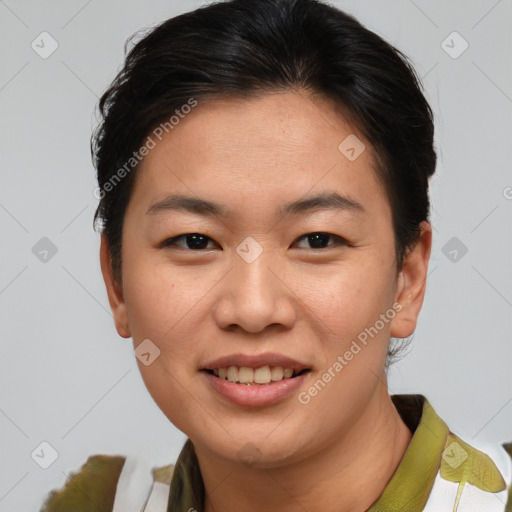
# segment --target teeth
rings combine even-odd
[[[227,379],[231,382],[237,382],[238,380],[238,368],[234,366],[231,366],[227,368]]]
[[[271,382],[271,374],[270,367],[268,366],[264,366],[259,368],[254,371],[254,382],[258,384],[267,384]]]
[[[271,377],[272,381],[277,381],[282,380],[284,375],[284,371],[282,367],[278,366],[271,368]]]
[[[242,367],[230,366],[226,368],[220,368],[212,370],[215,375],[222,379],[226,379],[230,382],[244,384],[268,384],[274,381],[279,381],[284,379],[288,379],[297,374],[292,368],[284,368],[280,366],[275,366],[271,367],[267,365],[255,369],[248,367]]]
[[[254,370],[251,368],[245,367],[241,367],[238,371],[238,378],[239,382],[243,384],[250,383],[254,382]]]

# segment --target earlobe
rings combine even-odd
[[[116,329],[119,335],[124,338],[129,338],[131,334],[129,327],[125,303],[122,288],[118,282],[114,278],[111,262],[109,245],[106,235],[102,234],[101,238],[100,253],[100,261],[101,269],[107,292],[109,303],[112,311]]]
[[[423,302],[426,289],[426,280],[431,250],[432,240],[432,229],[430,225],[427,221],[423,221],[420,226],[421,230],[420,238],[414,247],[406,256],[402,270],[399,275],[398,279],[396,301],[402,305],[401,309],[391,322],[390,335],[397,338],[405,338],[410,336],[415,330],[418,318]]]

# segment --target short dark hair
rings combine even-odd
[[[270,92],[303,89],[332,100],[349,115],[347,120],[373,145],[378,160],[377,173],[389,198],[395,237],[396,269],[401,270],[407,252],[419,239],[421,221],[429,219],[428,179],[435,171],[436,155],[433,145],[434,128],[432,111],[421,90],[420,79],[404,54],[358,22],[355,18],[332,6],[316,0],[233,0],[210,4],[170,19],[149,30],[128,52],[127,48],[135,34],[125,43],[125,65],[98,102],[102,119],[91,138],[91,151],[97,172],[100,200],[93,222],[100,220],[110,248],[112,269],[116,280],[121,283],[121,251],[123,218],[133,187],[138,161],[132,157],[152,130],[191,101],[205,101],[210,97],[255,96]],[[124,166],[125,171],[121,180],[118,171]]]

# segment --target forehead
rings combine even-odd
[[[289,202],[316,190],[335,190],[341,195],[352,197],[372,209],[387,209],[387,203],[384,192],[374,170],[375,162],[373,149],[333,102],[308,94],[287,92],[267,94],[256,97],[225,97],[208,100],[185,115],[159,140],[153,136],[156,144],[143,159],[137,173],[135,201],[147,206],[173,192],[177,192],[227,203],[245,207],[260,206],[267,199],[274,204]]]

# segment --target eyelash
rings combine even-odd
[[[312,232],[301,236],[294,241],[294,243],[312,235],[325,235],[338,241],[325,247],[317,248],[307,248],[315,251],[324,250],[338,246],[354,247],[355,246],[345,239],[337,235],[325,232]],[[213,241],[211,238],[200,233],[186,233],[163,241],[159,246],[162,248],[170,248],[177,247],[194,252],[201,252],[207,249],[190,249],[187,247],[178,246],[176,242],[182,239],[184,239],[190,236],[200,236],[208,240]]]

